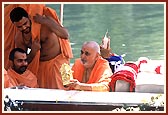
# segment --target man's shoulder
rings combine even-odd
[[[22,38],[22,32],[18,31],[17,31],[15,35],[15,38]]]
[[[16,32],[16,34],[14,38],[15,41],[18,41],[16,42],[18,44],[18,43],[23,43],[22,34],[20,31]],[[18,42],[19,41],[19,42]]]
[[[96,63],[96,66],[94,66],[98,69],[101,69],[99,68],[104,69],[108,69],[106,68],[110,69],[109,63],[106,59],[102,58],[99,58]]]
[[[103,63],[108,64],[109,62],[105,59],[101,57],[98,59],[98,60],[99,63]]]

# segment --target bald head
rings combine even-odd
[[[89,42],[84,42],[83,46],[85,46],[89,47],[93,49],[98,53],[100,54],[100,47],[98,43],[94,41],[87,41]]]
[[[100,55],[100,47],[98,43],[94,41],[87,41],[89,42],[84,42],[83,46],[82,44],[81,52],[81,56],[80,54],[81,60],[85,68],[90,69],[88,68],[93,68],[93,67],[98,59],[99,59]]]

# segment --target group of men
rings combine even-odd
[[[41,88],[72,90],[97,91],[110,91],[109,83],[111,80],[112,71],[107,60],[104,59],[101,55],[100,45],[94,41],[88,41],[82,44],[80,58],[75,60],[74,64],[72,67],[73,74],[73,78],[72,82],[67,86],[69,87],[64,87],[61,75],[59,69],[63,63],[70,64],[70,60],[73,56],[72,51],[69,40],[69,34],[67,29],[62,26],[57,15],[56,11],[44,5],[40,4],[11,4],[9,5],[5,5],[5,10],[4,39],[5,43],[4,48],[4,53],[5,58],[4,63],[5,68],[4,71],[4,88],[21,86]]]

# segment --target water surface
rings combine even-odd
[[[140,57],[147,57],[150,59],[165,59],[164,52],[165,48],[164,47],[164,4],[64,4],[63,17],[63,24],[69,31],[70,35],[70,39],[73,50],[74,58],[70,61],[73,63],[75,58],[78,58],[80,55],[80,50],[83,42],[92,40],[96,41],[100,44],[102,38],[107,30],[107,28],[111,37],[111,47],[113,52],[120,55],[126,53],[125,61],[136,61]],[[48,4],[46,5],[56,9],[59,16],[60,10],[59,12],[60,5],[52,4]]]

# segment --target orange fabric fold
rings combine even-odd
[[[18,6],[20,6],[16,4],[14,5],[9,5],[4,8],[4,67],[6,70],[10,67],[10,63],[8,57],[9,59],[9,54],[11,50],[15,47],[14,38],[15,35],[17,31],[17,29],[12,23],[10,19],[10,11],[14,8]]]
[[[8,68],[7,74],[9,78],[9,80],[13,87],[16,86],[20,85],[21,84],[25,85],[25,86],[33,88],[37,88],[38,87],[37,80],[36,76],[31,72],[32,71],[26,70],[23,74],[19,74],[14,71],[15,70],[9,69]],[[10,85],[9,87],[11,87]]]
[[[92,71],[88,81],[85,83],[89,84],[93,84],[92,89],[93,90],[98,88],[100,91],[104,89],[104,86],[100,85],[100,87],[94,86],[94,83],[98,83],[103,84],[101,83],[108,84],[109,84],[110,80],[111,80],[110,77],[112,74],[111,68],[109,67],[109,63],[104,59],[100,57],[97,61]],[[80,82],[82,82],[82,78],[84,73],[84,66],[82,64],[80,59],[76,59],[74,65],[72,67],[73,72],[74,70],[73,75],[74,79],[76,79]],[[106,90],[109,91],[109,88],[107,84],[106,88],[107,86]]]
[[[60,70],[62,64],[67,63],[68,65],[69,61],[69,58],[64,57],[61,53],[60,55],[49,61],[40,62],[39,70],[38,75],[38,83],[40,88],[58,89],[65,89],[63,85],[61,74],[59,70]]]
[[[8,75],[6,70],[4,68],[4,88],[6,88],[16,86],[14,82],[11,80],[10,79]]]

